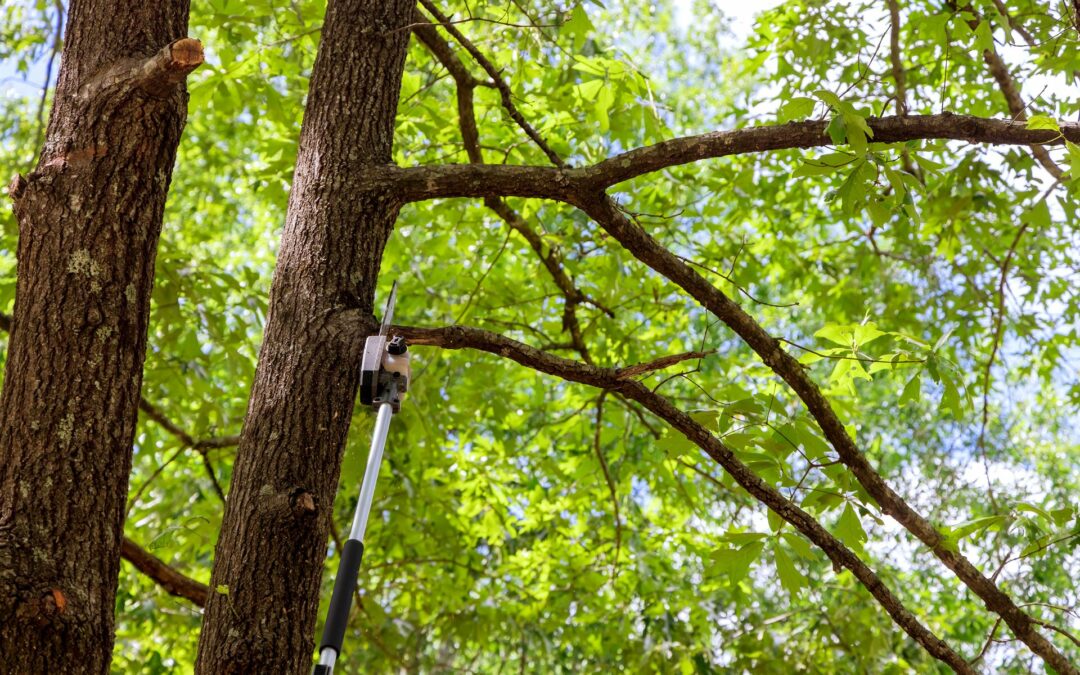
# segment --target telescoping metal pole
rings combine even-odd
[[[331,675],[342,646],[364,549],[364,538],[393,410],[391,403],[383,402],[379,406],[369,455],[349,536],[343,546],[341,558],[320,646],[320,659],[312,675]]]
[[[321,642],[319,660],[313,671],[313,675],[331,675],[341,652],[354,592],[364,551],[364,538],[392,415],[400,410],[403,394],[409,390],[411,375],[410,358],[405,340],[400,336],[390,338],[389,334],[396,296],[396,281],[390,292],[379,333],[366,339],[362,360],[359,398],[362,405],[371,405],[377,412],[371,447],[349,536],[342,548],[341,557]]]

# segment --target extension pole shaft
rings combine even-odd
[[[320,646],[320,659],[312,675],[331,675],[338,656],[341,650],[364,549],[364,538],[393,410],[390,403],[384,402],[379,407],[374,429],[371,447],[349,536],[343,546],[342,554]]]

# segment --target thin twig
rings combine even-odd
[[[611,580],[614,582],[618,575],[619,560],[622,538],[622,526],[619,508],[619,502],[615,484],[606,458],[601,445],[601,436],[603,424],[603,409],[604,401],[607,391],[605,390],[600,393],[596,403],[596,421],[593,440],[593,449],[602,470],[610,495],[612,503],[615,529],[615,548],[613,556],[611,571]]]

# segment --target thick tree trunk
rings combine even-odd
[[[16,301],[0,407],[0,673],[107,673],[113,640],[113,614],[122,539],[123,517],[142,374],[155,256],[171,172],[186,113],[185,76],[203,60],[200,43],[185,38],[189,1],[74,0],[71,4],[64,53],[45,145],[35,172],[14,178],[9,189],[20,231]]]
[[[283,238],[272,287],[268,320],[218,545],[199,649],[197,671],[209,675],[236,673],[301,673],[311,669],[320,580],[340,463],[358,386],[360,347],[340,320],[359,311],[370,317],[382,253],[399,209],[397,195],[383,189],[361,190],[356,187],[363,166],[390,163],[394,125],[414,0],[330,0],[313,74]]]

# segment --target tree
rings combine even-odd
[[[205,22],[225,53],[193,93],[216,104],[191,135],[193,166],[231,167],[224,148],[242,149],[254,159],[248,173],[191,172],[181,212],[236,216],[234,231],[192,233],[172,244],[178,260],[160,274],[160,360],[150,359],[144,409],[152,420],[138,440],[133,535],[170,559],[128,552],[140,569],[192,600],[209,597],[200,668],[304,667],[310,654],[318,569],[356,379],[348,353],[369,330],[376,275],[402,277],[401,330],[417,345],[418,383],[394,433],[372,529],[346,668],[592,670],[786,670],[795,662],[814,670],[1029,669],[1041,661],[1061,673],[1075,671],[1076,442],[1070,421],[1077,390],[1066,365],[1075,345],[1072,247],[1078,126],[1061,122],[1073,105],[1052,87],[1035,98],[1025,80],[1063,81],[1075,70],[1073,16],[1036,7],[790,3],[759,18],[745,52],[716,52],[713,11],[657,8],[443,6],[424,0],[417,18],[403,14],[350,35],[331,6],[315,71],[263,345],[209,588],[176,576],[168,562],[204,578],[220,502],[219,476],[243,406],[242,384],[262,322],[259,279],[272,253],[249,235],[275,219],[293,157],[291,139],[321,8],[298,3],[287,16],[223,5]],[[402,77],[392,165],[359,140],[318,153],[316,140],[361,133],[341,115],[316,132],[322,87],[355,102],[352,62],[328,55],[349,40],[372,47],[400,70],[387,45],[404,49],[407,23],[415,35]],[[148,629],[173,638],[166,658],[190,665],[192,645],[179,637],[196,619],[138,612],[146,590],[122,598],[122,637],[143,650]],[[340,483],[356,483],[368,416],[359,410]],[[373,194],[387,196],[364,214],[377,225],[347,231],[347,218]],[[358,150],[350,162],[324,161],[345,148]],[[268,571],[245,580],[244,560]],[[333,207],[304,209],[312,194]],[[384,238],[399,206],[398,236]],[[383,83],[393,67],[365,73]],[[337,523],[352,505],[337,499]]]
[[[412,1],[330,0],[312,76],[284,233],[275,271],[266,330],[217,549],[209,597],[196,671],[206,673],[299,672],[310,668],[320,578],[342,453],[360,379],[360,349],[354,333],[345,330],[350,315],[371,316],[382,252],[399,209],[390,190],[357,187],[367,167],[388,164],[412,10]]]
[[[186,113],[185,77],[203,61],[200,42],[186,38],[188,2],[159,2],[142,7],[107,0],[73,4],[68,21],[63,58],[44,144],[35,171],[14,177],[8,189],[19,231],[17,288],[0,405],[0,651],[0,670],[7,672],[107,672],[113,637],[113,622],[125,500],[138,407],[156,250],[170,176]]]

